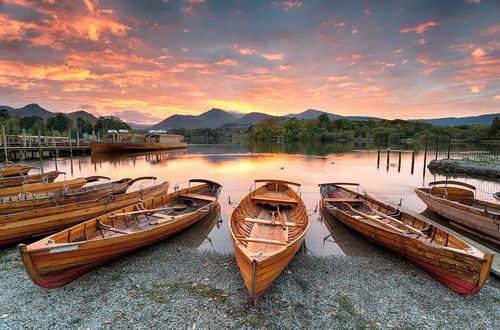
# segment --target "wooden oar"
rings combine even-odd
[[[379,219],[356,210],[350,205],[346,203],[343,203],[350,211],[364,218],[376,223],[385,228],[403,234],[407,234],[404,231],[391,225],[384,222]]]
[[[404,226],[405,229],[407,229],[420,236],[423,235],[424,235],[421,231],[410,226],[406,224],[399,220],[389,216],[386,214],[371,208],[371,210],[380,216],[391,221],[392,222],[393,221],[403,226]],[[365,205],[367,205],[366,202]]]
[[[191,212],[177,215],[171,216],[169,216],[165,215],[162,219],[154,221],[152,221],[148,224],[153,225],[157,225],[178,220],[193,214],[197,212],[196,210],[195,212]],[[152,215],[155,216],[157,215]]]
[[[187,208],[189,206],[185,205],[173,205],[175,206],[160,208],[152,209],[148,209],[128,212],[116,214],[110,216],[107,218],[115,218],[121,216],[125,216],[139,214],[144,214],[157,212],[169,210],[182,210]]]

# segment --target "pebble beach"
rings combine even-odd
[[[197,250],[188,246],[188,235],[181,233],[101,266],[62,288],[44,289],[33,284],[26,273],[16,247],[0,250],[0,329],[48,328],[53,329],[179,328],[184,329],[236,328],[241,329],[270,328],[287,328],[410,329],[491,329],[500,328],[500,282],[491,275],[481,291],[473,296],[457,295],[425,273],[422,269],[390,251],[377,247],[368,255],[361,257],[321,257],[299,253],[260,299],[256,307],[251,307],[249,297],[232,254]]]

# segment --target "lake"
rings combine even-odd
[[[342,224],[325,222],[317,210],[319,198],[319,183],[330,182],[357,182],[361,184],[360,191],[365,191],[387,202],[397,204],[402,200],[403,207],[419,213],[426,209],[425,204],[418,199],[413,190],[436,180],[446,179],[446,177],[433,174],[424,168],[424,156],[422,151],[417,152],[412,173],[412,152],[401,149],[401,166],[399,166],[399,151],[392,149],[388,165],[386,149],[381,151],[380,166],[377,167],[377,149],[372,145],[348,143],[317,143],[308,144],[194,144],[183,150],[132,154],[96,154],[72,158],[47,159],[42,162],[44,172],[56,169],[66,172],[66,179],[84,176],[103,175],[115,180],[126,177],[155,176],[158,182],[169,181],[171,185],[170,192],[177,183],[182,188],[190,178],[205,178],[218,182],[224,186],[220,197],[221,211],[220,219],[209,219],[182,234],[195,247],[201,250],[215,250],[223,252],[232,252],[228,227],[228,220],[232,210],[248,192],[255,179],[273,178],[301,183],[301,195],[307,206],[311,221],[303,252],[318,255],[366,255],[371,244]],[[500,191],[499,182],[468,178],[459,178],[460,180],[477,186],[477,198],[492,199],[491,193]],[[427,162],[434,158],[432,152],[427,155]],[[30,161],[34,165],[40,166],[39,161]],[[443,220],[431,214],[433,220]]]

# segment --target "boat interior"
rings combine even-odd
[[[401,202],[394,206],[385,204],[370,197],[365,194],[361,194],[339,186],[341,184],[320,184],[322,199],[327,209],[338,211],[343,213],[352,219],[365,222],[377,227],[418,240],[457,249],[468,249],[470,246],[456,237],[421,219],[401,210]],[[348,184],[358,186],[358,184]]]
[[[63,231],[48,237],[48,239],[33,243],[29,248],[41,248],[49,246],[52,244],[71,243],[95,240],[121,235],[130,234],[141,231],[172,223],[204,210],[208,211],[211,204],[217,201],[218,196],[220,192],[220,185],[214,186],[206,184],[196,186],[184,189],[174,193],[163,195],[132,206],[116,211],[111,214],[95,218]]]
[[[428,183],[430,188],[419,189],[434,196],[435,196],[464,205],[484,210],[485,212],[496,213],[500,213],[500,205],[490,202],[476,199],[475,193],[476,187],[472,185],[457,181],[451,181],[437,181]]]
[[[263,256],[271,254],[289,244],[301,235],[305,230],[308,224],[308,220],[306,208],[299,196],[289,185],[295,185],[300,188],[299,184],[285,181],[278,181],[256,180],[256,183],[262,182],[265,184],[256,189],[241,201],[237,209],[233,212],[231,224],[232,230],[237,241],[245,247],[248,254],[253,255]]]

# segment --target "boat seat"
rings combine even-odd
[[[298,201],[292,198],[282,197],[274,198],[276,197],[268,197],[259,195],[257,196],[252,196],[251,198],[253,201],[265,203],[284,204],[296,204],[299,202]]]
[[[235,238],[239,241],[243,241],[255,243],[269,244],[274,245],[282,245],[284,246],[288,244],[286,242],[282,242],[277,240],[267,239],[257,238],[237,237]]]
[[[278,220],[277,219],[274,223],[270,220],[261,219],[253,218],[246,218],[241,220],[242,221],[253,223],[263,224],[268,225],[282,226],[281,222]],[[298,227],[302,226],[302,224],[298,224],[294,222],[285,222],[285,226],[292,227]]]
[[[355,198],[345,198],[343,197],[339,198],[333,197],[335,198],[324,198],[323,200],[326,202],[344,202],[349,203],[356,202],[363,203],[364,201],[363,199]]]
[[[179,195],[182,197],[187,198],[199,199],[200,200],[209,201],[211,202],[216,200],[216,198],[212,196],[202,195],[204,194],[190,193],[184,193]]]

